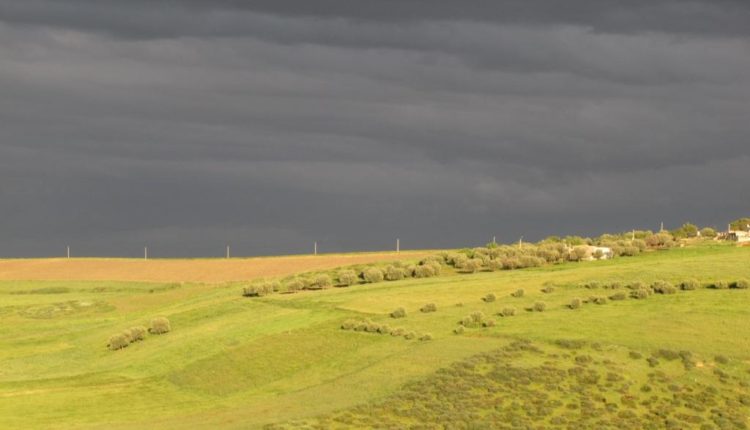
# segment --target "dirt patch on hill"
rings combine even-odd
[[[0,260],[0,280],[71,280],[116,281],[185,282],[223,282],[282,276],[303,272],[330,269],[342,266],[418,258],[436,253],[436,251],[402,251],[401,253],[389,252],[368,253],[269,257],[222,259],[154,259],[150,260],[132,259],[22,259]]]

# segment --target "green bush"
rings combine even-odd
[[[482,298],[482,302],[483,301],[487,303],[493,302],[496,300],[496,296],[492,293],[489,293]]]
[[[477,327],[482,325],[485,320],[485,315],[481,311],[476,311],[463,318],[460,323],[461,324],[466,327]]]
[[[718,355],[714,358],[717,363],[722,364],[728,364],[729,362],[729,358],[723,355]]]
[[[435,304],[433,303],[430,303],[426,304],[420,308],[420,311],[424,313],[435,312],[436,312],[437,309]]]
[[[407,316],[406,310],[402,307],[397,308],[397,309],[390,313],[391,318],[403,318]]]
[[[168,319],[163,317],[158,317],[151,320],[151,326],[149,332],[153,334],[163,334],[167,333],[171,331],[171,327],[170,323]]]
[[[243,296],[248,297],[259,297],[267,295],[273,293],[275,286],[278,290],[278,283],[261,280],[254,283],[247,287],[243,288]]]
[[[742,279],[732,283],[729,288],[738,289],[748,289],[750,286],[750,282],[746,279]]]
[[[141,326],[134,326],[129,329],[130,338],[130,342],[134,342],[144,340],[147,330],[145,327]]]
[[[524,289],[519,289],[512,293],[511,292],[511,296],[518,298],[523,297],[524,295]]]
[[[637,281],[627,285],[627,288],[633,290],[640,290],[644,289],[649,288],[647,285],[642,282],[638,281]]]
[[[625,292],[618,292],[608,297],[611,300],[615,300],[620,301],[618,300],[623,300],[627,299],[627,296]]]
[[[546,304],[542,302],[536,302],[533,306],[532,310],[533,309],[536,312],[541,312],[545,311],[546,307]]]
[[[385,271],[385,279],[389,281],[396,281],[401,280],[405,278],[405,270],[399,267],[396,267],[392,265],[388,265]]]
[[[434,267],[430,265],[419,265],[414,268],[414,278],[427,278],[432,277],[436,275]]]
[[[358,277],[353,270],[343,270],[338,272],[337,276],[338,280],[338,285],[345,287],[347,287],[358,283]]]
[[[483,265],[483,260],[478,258],[473,258],[468,260],[463,264],[461,268],[465,272],[471,273],[475,273],[481,269]]]
[[[365,270],[362,275],[363,279],[368,283],[375,283],[383,281],[384,277],[383,271],[380,268],[372,267]]]
[[[384,324],[379,326],[377,332],[381,334],[390,334],[392,330],[387,324]]]
[[[341,325],[341,329],[346,330],[354,330],[358,324],[359,322],[355,320],[351,319],[346,319]]]
[[[294,278],[291,280],[286,282],[285,287],[287,292],[294,293],[303,289],[304,288],[304,284],[300,279]]]
[[[496,325],[496,321],[492,319],[487,319],[483,321],[482,322],[482,326],[485,327],[493,327]]]
[[[428,333],[424,333],[426,334],[422,334],[419,338],[420,341],[428,341],[433,339],[433,338],[432,334]]]
[[[630,292],[630,297],[636,299],[644,299],[648,298],[650,294],[649,290],[645,289],[637,289],[639,290],[634,290]]]
[[[121,333],[111,336],[107,345],[110,350],[117,350],[122,349],[128,346],[130,342],[126,334]]]
[[[314,288],[319,289],[323,289],[328,288],[332,286],[332,281],[329,275],[325,274],[322,274],[318,275],[314,278],[313,283]]]
[[[592,296],[589,298],[589,302],[595,304],[599,305],[603,305],[607,303],[607,299],[606,297],[596,296]]]
[[[465,329],[463,325],[457,327],[453,330],[455,334],[459,335],[464,333]]]
[[[550,285],[546,285],[548,286],[544,286],[541,290],[542,293],[548,294],[554,292],[554,287]]]
[[[657,281],[651,285],[651,289],[656,293],[661,294],[675,294],[678,290],[671,284],[665,281]]]
[[[505,307],[507,308],[503,308],[499,315],[506,317],[515,316],[516,314],[516,309],[512,307]]]
[[[723,281],[714,281],[716,282],[709,283],[706,288],[715,289],[727,289],[729,288],[729,284],[727,282]]]
[[[391,336],[403,336],[405,332],[406,331],[402,328],[395,328],[391,330]]]
[[[680,289],[685,291],[690,290],[695,290],[700,287],[700,284],[698,280],[694,279],[690,279],[684,281],[680,283]]]
[[[520,260],[517,258],[513,257],[509,257],[507,258],[503,258],[501,261],[502,269],[505,270],[512,270],[517,269],[523,267]]]
[[[632,359],[641,359],[643,356],[640,352],[632,351],[629,352],[629,357]]]
[[[416,338],[417,335],[416,334],[414,331],[411,331],[406,333],[402,336],[406,339],[409,340]]]
[[[571,301],[568,305],[569,308],[572,309],[576,309],[580,308],[582,303],[581,299],[577,298],[575,298],[571,300]]]
[[[710,227],[706,227],[700,230],[700,236],[706,238],[712,238],[716,237],[717,233],[716,230]]]

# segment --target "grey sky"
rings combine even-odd
[[[677,225],[686,221],[719,226],[750,211],[750,2],[725,0],[681,1],[378,1],[112,1],[0,0],[0,256],[39,256],[61,254],[68,243],[78,255],[138,255],[146,244],[154,256],[219,256],[227,243],[243,255],[308,252],[316,239],[324,251],[386,249],[400,236],[404,248],[480,245],[496,235],[499,240],[536,239],[552,234],[583,234]]]

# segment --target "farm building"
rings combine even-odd
[[[728,231],[725,236],[725,239],[728,240],[737,242],[740,244],[750,244],[750,232],[738,230],[739,231]]]
[[[613,258],[614,254],[611,248],[607,247],[593,246],[588,246],[586,255],[585,259],[589,261],[600,259],[609,259]]]

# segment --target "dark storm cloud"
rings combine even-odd
[[[658,221],[719,224],[748,211],[750,87],[750,3],[730,1],[558,2],[350,2],[46,1],[0,2],[0,255],[45,255],[71,244],[82,253],[136,255],[145,243],[158,255],[217,255],[231,242],[237,253],[305,252],[315,239],[330,250],[390,247],[397,236],[410,246],[457,246],[483,242],[493,235],[506,239],[658,226]]]

